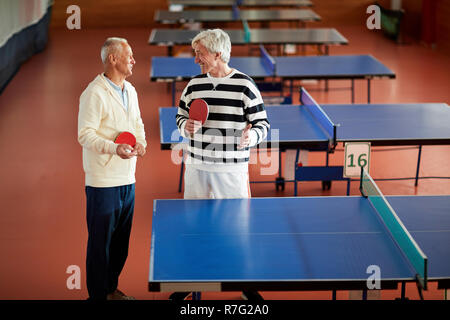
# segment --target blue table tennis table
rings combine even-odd
[[[154,201],[153,208],[150,262],[148,286],[150,291],[236,291],[247,290],[270,291],[333,290],[333,299],[337,290],[364,290],[368,288],[369,266],[379,267],[381,289],[396,289],[402,283],[402,297],[405,298],[405,282],[417,281],[419,288],[427,288],[428,281],[437,281],[440,289],[450,288],[450,196],[384,196],[380,193],[363,194],[364,196],[301,197],[189,200],[178,199]]]
[[[224,30],[229,36],[232,45],[275,45],[279,48],[287,44],[304,45],[313,45],[318,47],[318,50],[328,55],[330,45],[344,45],[348,44],[348,40],[334,28],[313,28],[301,29],[297,28],[287,29],[250,29],[247,22],[243,21],[243,29],[226,29]],[[173,57],[173,46],[178,45],[190,45],[192,40],[201,30],[163,29],[154,28],[151,32],[148,42],[151,45],[166,46],[168,49],[168,55]]]
[[[265,10],[240,10],[236,8],[232,10],[202,10],[180,11],[156,10],[154,17],[154,21],[164,24],[181,24],[198,22],[215,23],[241,22],[242,19],[248,22],[275,22],[279,21],[288,22],[294,22],[298,25],[296,26],[304,28],[306,22],[318,21],[322,18],[310,9],[303,9]]]
[[[351,80],[351,102],[355,103],[354,83],[356,79],[367,79],[367,102],[371,102],[371,80],[377,78],[395,78],[395,73],[371,55],[350,55],[328,56],[304,56],[288,57],[284,56],[272,57],[261,47],[261,57],[231,57],[229,65],[246,74],[256,80],[264,80],[269,83],[273,83],[278,77],[282,81],[289,80],[290,94],[292,96],[294,80],[305,80],[309,79],[326,80],[333,80],[342,79]],[[172,104],[175,105],[176,87],[176,81],[188,81],[194,76],[201,73],[198,65],[194,63],[195,58],[169,57],[152,57],[151,61],[150,80],[172,82]]]
[[[308,0],[240,0],[216,0],[212,1],[208,0],[168,0],[169,6],[178,5],[185,7],[232,7],[230,6],[251,7],[296,7],[311,6],[314,4]]]
[[[265,148],[274,148],[282,151],[288,149],[303,149],[313,151],[322,151],[333,152],[338,143],[351,142],[370,142],[372,146],[418,146],[418,159],[416,171],[415,184],[418,184],[422,145],[450,145],[450,107],[444,103],[374,104],[338,104],[318,105],[306,90],[302,87],[300,97],[302,105],[267,106],[266,110],[271,127],[266,140],[258,147]],[[180,135],[176,126],[175,119],[177,108],[171,107],[159,108],[160,132],[160,142],[162,150],[168,150],[187,142]],[[279,178],[282,189],[284,185],[280,169]],[[178,189],[181,190],[181,179]],[[206,121],[205,127],[209,126]]]

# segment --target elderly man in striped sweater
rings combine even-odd
[[[192,46],[195,52],[195,62],[201,67],[201,74],[192,78],[182,93],[176,117],[176,122],[181,135],[189,139],[186,155],[185,185],[184,198],[189,199],[214,198],[218,199],[227,198],[247,198],[251,196],[250,192],[248,170],[248,164],[250,156],[250,149],[263,141],[266,137],[270,126],[261,95],[255,83],[250,77],[236,69],[229,67],[231,44],[229,36],[221,29],[201,31],[192,41]],[[203,125],[199,122],[189,119],[189,110],[191,102],[199,98],[205,100],[210,108],[208,118]],[[258,292],[244,291],[242,297],[250,299],[262,299]],[[171,298],[177,298],[175,293]]]

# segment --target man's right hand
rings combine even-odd
[[[192,119],[188,119],[185,126],[185,130],[189,135],[193,135],[195,133],[202,127],[202,125],[201,121],[197,121]]]
[[[133,149],[130,145],[126,144],[119,144],[117,147],[116,151],[117,155],[121,157],[123,159],[129,159],[135,156],[137,156],[137,151]]]

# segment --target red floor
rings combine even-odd
[[[146,44],[150,30],[144,29],[109,29],[70,31],[66,30],[52,31],[48,48],[25,63],[0,97],[0,146],[2,157],[0,194],[2,206],[0,218],[0,251],[3,259],[0,265],[0,299],[85,299],[87,295],[84,272],[86,239],[84,180],[81,158],[81,148],[77,141],[77,117],[79,96],[89,82],[102,70],[99,51],[104,39],[109,36],[125,36],[132,46],[137,64],[130,80],[137,89],[149,144],[146,157],[138,162],[136,192],[136,207],[128,260],[120,280],[120,289],[140,299],[166,299],[168,294],[148,293],[147,288],[152,208],[153,200],[160,198],[182,198],[177,191],[179,167],[171,163],[169,151],[160,151],[157,107],[170,105],[171,99],[166,84],[149,82],[150,59],[151,55],[166,55],[164,47],[151,47]],[[376,80],[372,82],[372,103],[428,102],[450,102],[450,58],[418,44],[399,46],[381,36],[362,27],[340,27],[339,31],[349,39],[349,46],[331,47],[330,54],[372,54],[397,73],[396,80]],[[370,173],[376,178],[415,176],[417,149],[381,151],[374,149]],[[450,180],[420,180],[418,188],[411,180],[380,182],[380,188],[386,194],[450,194]],[[450,176],[450,146],[426,146],[422,154],[421,176]],[[331,292],[263,292],[264,297],[271,299],[331,299]],[[331,191],[322,192],[320,183],[302,183],[302,195],[345,195],[345,184],[334,183]],[[321,103],[350,103],[350,91],[313,92],[314,97]],[[293,196],[293,188],[289,184],[284,192],[276,192],[272,184],[252,184],[253,197],[280,196]],[[65,272],[69,265],[81,266],[81,289],[68,290],[66,282],[69,275]],[[240,292],[224,293],[207,293],[202,296],[206,299],[239,299]],[[366,103],[366,81],[358,81],[356,87],[356,102]],[[444,292],[433,287],[424,296],[430,299],[443,299]],[[325,156],[321,153],[310,154],[309,164],[323,163]],[[252,179],[268,179],[259,175],[260,165],[251,165]],[[382,291],[381,297],[385,299],[399,297],[400,291]],[[343,155],[340,150],[331,156],[331,163],[341,163]],[[406,292],[411,299],[418,299],[417,291],[412,284]],[[331,82],[331,87],[348,86],[348,81]],[[349,292],[338,292],[338,299],[348,299]],[[356,182],[352,186],[352,194],[358,194]],[[243,49],[233,48],[233,55]]]

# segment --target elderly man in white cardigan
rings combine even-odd
[[[118,288],[118,279],[127,257],[135,200],[135,174],[137,157],[144,157],[146,144],[144,126],[140,113],[136,89],[125,79],[131,75],[135,62],[131,48],[124,38],[107,38],[101,49],[101,57],[104,67],[104,73],[100,74],[89,84],[80,97],[78,124],[78,139],[83,151],[83,167],[85,174],[85,188],[87,203],[87,215],[88,239],[86,263],[87,287],[90,299],[100,300],[111,299],[129,300],[134,298],[123,294]],[[127,144],[116,144],[114,141],[118,134],[125,130],[135,135],[137,143],[134,147]]]

